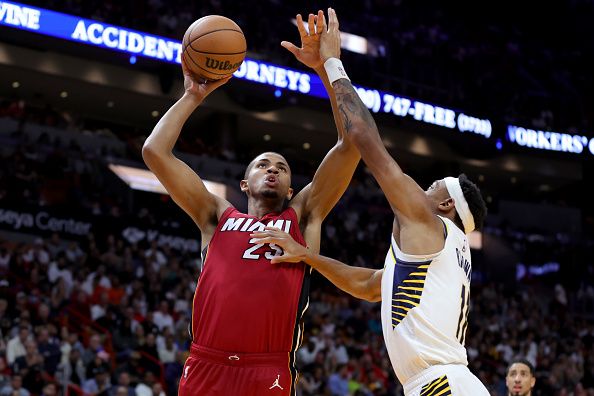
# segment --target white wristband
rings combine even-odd
[[[330,58],[325,61],[324,66],[331,86],[335,81],[343,78],[350,81],[350,80],[344,69],[342,62],[336,58]]]

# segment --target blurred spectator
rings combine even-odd
[[[41,395],[42,396],[56,396],[58,395],[56,383],[47,383],[43,388]]]
[[[166,328],[173,332],[173,324],[174,324],[172,316],[169,313],[169,304],[166,300],[162,300],[159,305],[159,310],[154,312],[153,317],[153,323],[158,327],[159,331],[163,331]]]
[[[61,365],[63,376],[68,382],[76,385],[81,386],[85,383],[86,379],[86,375],[85,366],[81,357],[80,351],[76,348],[72,348],[69,353],[67,360],[63,361]]]
[[[107,368],[103,365],[98,365],[92,369],[91,373],[91,378],[84,383],[82,387],[83,391],[87,393],[97,394],[109,391],[111,387],[109,372]]]
[[[28,327],[24,325],[19,328],[17,336],[8,341],[6,352],[7,362],[10,367],[16,360],[18,358],[26,355],[25,345],[30,336]]]
[[[507,370],[506,381],[507,389],[509,396],[532,396],[532,390],[535,386],[536,380],[534,376],[534,369],[531,363],[526,360],[514,360]]]
[[[121,372],[117,378],[117,382],[110,390],[110,396],[135,396],[135,391],[131,384],[131,380],[130,375],[126,372]]]
[[[13,374],[10,384],[6,386],[0,390],[0,396],[30,396],[30,392],[22,387],[22,376],[19,374]]]

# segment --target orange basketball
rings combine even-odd
[[[240,27],[231,19],[217,15],[210,15],[198,19],[189,27],[184,35],[182,43],[183,51],[182,56],[187,67],[197,76],[210,80],[216,80],[227,77],[237,70],[244,60],[247,48],[245,37]]]

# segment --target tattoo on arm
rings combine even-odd
[[[374,120],[369,111],[362,101],[348,79],[340,79],[333,83],[333,86],[338,106],[345,130],[348,134],[352,129],[354,119],[360,119],[368,126],[372,128],[376,128]]]

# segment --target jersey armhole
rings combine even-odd
[[[223,212],[220,218],[217,223],[215,230],[209,242],[206,246],[201,247],[201,254],[202,264],[200,267],[201,273],[204,268],[206,261],[208,250],[210,245],[218,234],[220,228],[223,221],[227,219],[231,213],[236,209],[232,204]]]
[[[295,229],[298,234],[299,238],[297,242],[301,244],[306,247],[307,247],[307,242],[306,244],[305,238],[302,232],[301,231],[301,226],[299,222],[300,219],[297,217],[297,213],[293,207],[290,206],[285,209],[285,212],[291,211],[292,213],[289,217],[293,217],[296,224],[297,225]],[[295,234],[291,236],[295,237]]]

